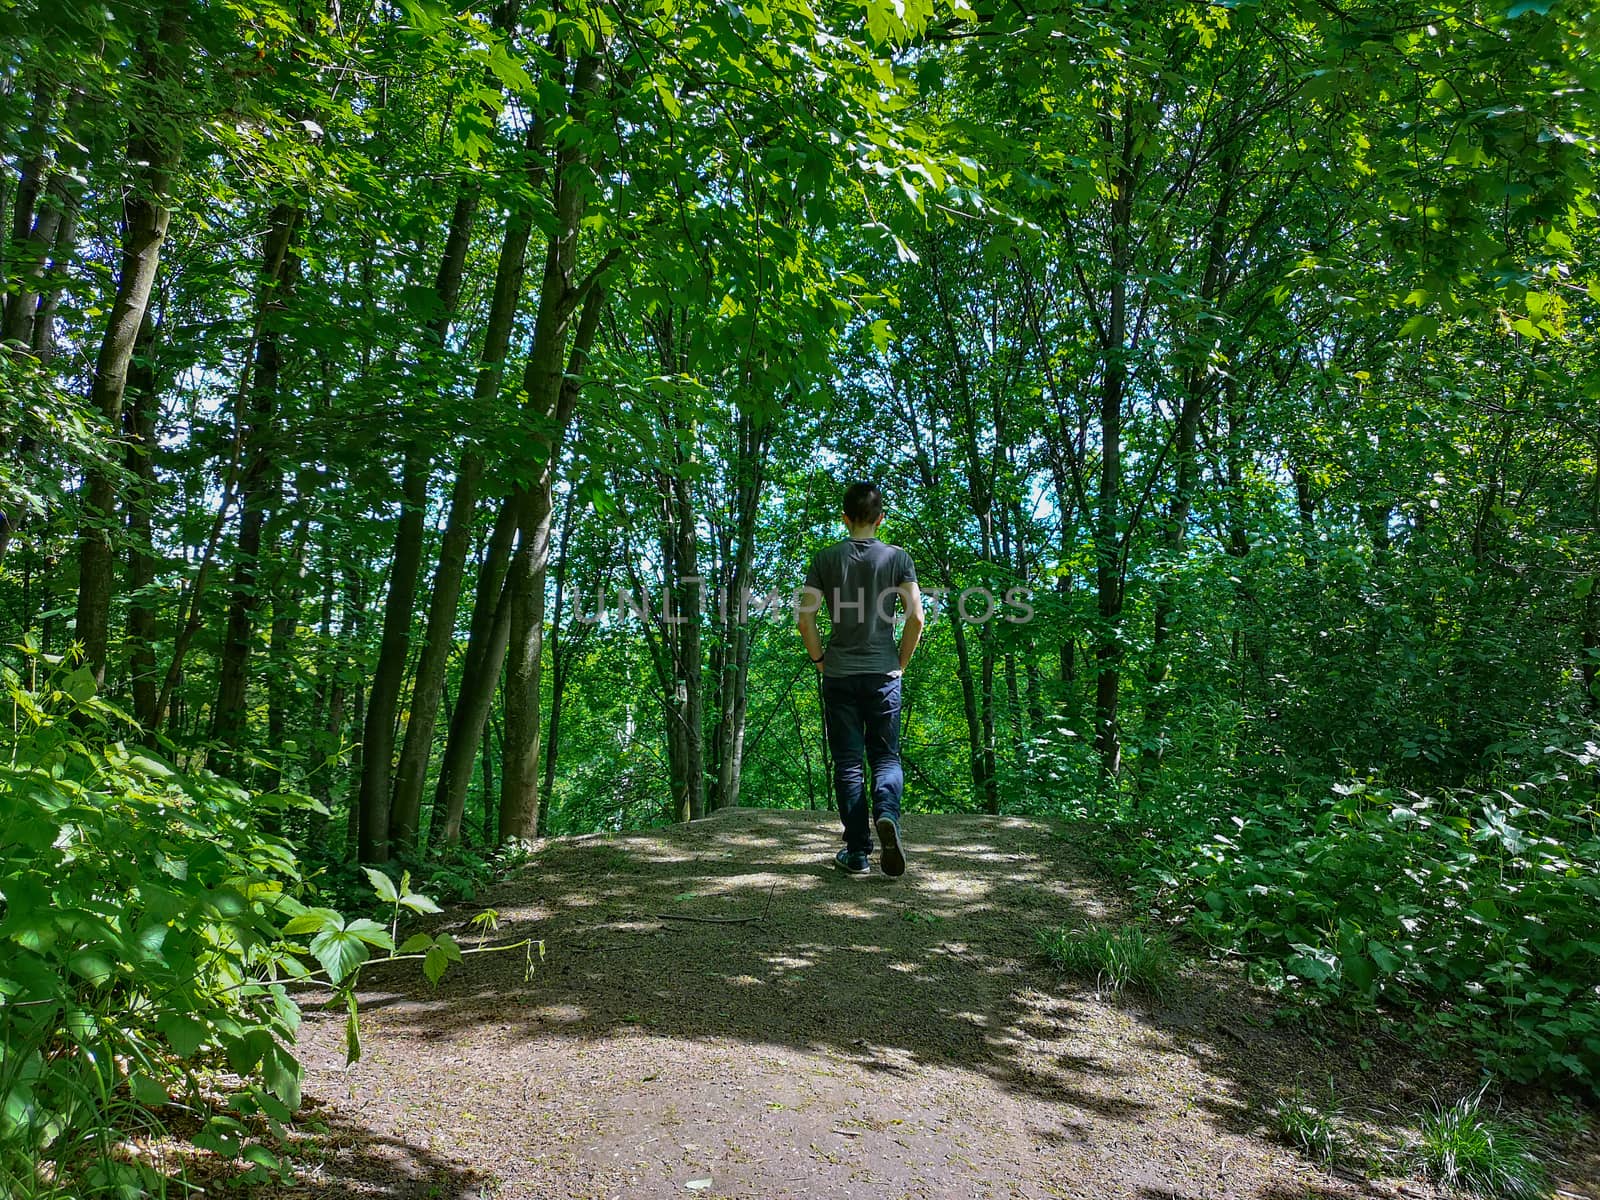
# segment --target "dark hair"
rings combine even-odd
[[[863,525],[875,522],[883,515],[884,508],[882,494],[874,484],[869,482],[855,482],[846,489],[843,499],[843,513],[853,525]]]

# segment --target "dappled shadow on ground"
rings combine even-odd
[[[1600,1200],[1600,1127],[1591,1127],[1573,1144],[1568,1146],[1562,1160],[1554,1171],[1558,1191],[1570,1197],[1579,1197],[1583,1200]]]
[[[140,1148],[142,1158],[164,1169],[171,1194],[250,1198],[273,1197],[300,1200],[492,1200],[498,1180],[414,1141],[380,1134],[363,1121],[309,1096],[283,1141],[269,1135],[264,1123],[253,1122],[258,1145],[283,1157],[289,1172],[286,1176],[270,1175],[240,1159],[227,1160],[193,1145],[181,1120],[171,1133]]]
[[[513,1089],[524,1109],[566,1092],[540,1073],[553,1046],[595,1065],[599,1087],[615,1097],[595,1121],[659,1124],[690,1084],[642,1059],[672,1054],[663,1041],[687,1046],[686,1071],[696,1062],[768,1094],[751,1116],[775,1139],[814,1136],[812,1126],[777,1115],[866,1093],[882,1097],[864,1119],[901,1125],[902,1142],[920,1154],[936,1153],[956,1135],[928,1124],[929,1107],[968,1108],[981,1134],[950,1153],[981,1172],[1024,1155],[1075,1165],[1075,1188],[1096,1182],[1100,1196],[1245,1195],[1271,1197],[1360,1194],[1323,1176],[1327,1191],[1306,1190],[1291,1157],[1259,1138],[1261,1111],[1293,1083],[1404,1100],[1422,1084],[1398,1063],[1372,1063],[1366,1073],[1273,1024],[1266,1000],[1222,971],[1191,969],[1167,1003],[1105,1002],[1084,982],[1061,979],[1038,955],[1037,930],[1062,924],[1126,919],[1087,883],[1066,837],[1032,821],[978,816],[906,817],[912,870],[902,879],[844,877],[828,864],[839,835],[832,814],[736,809],[684,828],[549,843],[531,866],[480,903],[500,912],[500,938],[543,938],[549,955],[530,980],[516,956],[472,959],[434,991],[398,967],[368,969],[365,1005],[369,1027],[392,1059],[437,1053],[446,1065],[479,1064],[464,1092],[484,1106]],[[772,1080],[793,1074],[802,1060],[841,1078],[792,1097]],[[922,1195],[911,1175],[881,1194]],[[734,1108],[750,1102],[743,1085],[728,1084]],[[629,1056],[642,1058],[637,1078],[626,1078]],[[597,1124],[592,1146],[610,1144]],[[751,1067],[756,1050],[770,1069]]]
[[[451,1160],[412,1140],[377,1134],[358,1120],[337,1116],[298,1146],[295,1157],[303,1164],[297,1194],[308,1200],[492,1200],[498,1181],[491,1175]]]

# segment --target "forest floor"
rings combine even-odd
[[[302,1037],[312,1118],[323,1126],[294,1195],[402,1200],[706,1197],[1003,1198],[1331,1200],[1359,1196],[1430,1196],[1422,1183],[1329,1176],[1266,1135],[1264,1111],[1298,1081],[1310,1092],[1333,1088],[1370,1116],[1373,1138],[1394,1138],[1403,1118],[1457,1085],[1390,1045],[1352,1049],[1275,1019],[1273,998],[1212,964],[1188,965],[1165,1002],[1098,996],[1092,983],[1064,978],[1038,954],[1035,931],[1069,922],[1126,919],[1061,837],[1037,821],[977,816],[909,815],[904,823],[911,867],[902,879],[845,877],[830,865],[839,837],[832,813],[729,810],[690,827],[547,841],[530,864],[462,913],[497,908],[502,938],[539,937],[548,955],[528,979],[521,954],[472,956],[432,990],[410,964],[368,967],[363,976],[363,1058],[345,1067],[342,1014],[309,1014]],[[1568,1195],[1600,1195],[1568,1183]]]

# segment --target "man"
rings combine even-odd
[[[846,844],[833,861],[851,876],[869,874],[875,824],[884,874],[899,877],[906,868],[899,824],[904,780],[898,748],[903,674],[918,644],[924,625],[920,593],[912,560],[905,550],[879,541],[876,535],[884,514],[882,495],[874,484],[859,481],[846,488],[842,506],[847,538],[817,553],[811,564],[797,609],[799,633],[816,670],[821,674],[827,739],[834,761],[834,786]],[[825,652],[817,627],[817,611],[825,604],[832,624]],[[863,757],[870,764],[872,825],[868,818],[863,778]],[[904,605],[905,624],[897,647],[893,632],[896,600]]]

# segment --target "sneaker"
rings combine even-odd
[[[870,861],[866,853],[845,849],[840,850],[834,857],[834,865],[848,874],[855,875],[865,875],[871,872]]]
[[[881,866],[885,876],[898,877],[904,873],[906,864],[903,847],[900,839],[897,820],[887,815],[877,817],[876,832],[881,845]]]

